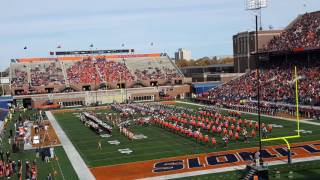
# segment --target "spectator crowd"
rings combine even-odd
[[[33,67],[30,69],[31,79],[31,85],[34,86],[40,86],[57,85],[64,84],[65,82],[64,77],[62,73],[62,69],[59,64],[55,62],[50,62],[52,63],[44,63],[38,64]]]
[[[267,46],[268,51],[269,50],[275,51],[284,50],[293,50],[299,48],[319,48],[320,46],[320,12],[315,12],[311,13],[307,13],[298,18],[298,19],[283,32],[282,32],[280,36],[277,36],[272,39]]]
[[[295,89],[294,64],[282,62],[284,63],[273,65],[268,68],[264,68],[260,70],[260,97],[261,101],[264,101],[278,103],[295,104]],[[244,75],[210,91],[209,95],[209,99],[216,104],[240,104],[242,100],[257,100],[257,71],[254,70]],[[320,106],[320,65],[319,61],[315,61],[311,67],[301,64],[297,66],[299,98],[299,103],[303,105],[311,105]]]

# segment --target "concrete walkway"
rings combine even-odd
[[[65,151],[74,169],[77,174],[79,179],[84,180],[94,180],[95,178],[92,174],[88,167],[86,165],[84,161],[81,157],[80,155],[67,136],[58,123],[55,118],[50,111],[46,111],[46,114],[53,127],[54,128],[57,135],[60,140]]]
[[[261,114],[261,117],[275,118],[283,120],[295,122],[297,121],[296,119],[292,119],[283,117],[276,116],[272,116]],[[300,120],[300,123],[315,125],[320,126],[320,123],[310,121],[306,120]],[[208,106],[206,105],[200,104],[189,102],[180,101],[176,101],[177,103],[188,104],[198,106],[202,106],[200,107]],[[256,113],[252,113],[243,111],[233,110],[234,111],[235,111],[247,114],[253,115],[257,115]],[[226,110],[232,110],[230,109],[221,108],[219,109]]]

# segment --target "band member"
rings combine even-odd
[[[100,139],[98,142],[98,150],[102,150],[102,146],[101,141]]]
[[[249,127],[252,128],[253,127],[253,123],[252,119],[249,123]]]
[[[228,135],[226,134],[222,139],[224,142],[224,148],[227,148],[228,147],[229,139]]]
[[[206,135],[204,137],[204,142],[207,143],[208,143],[209,139],[209,137],[210,136]]]
[[[244,127],[242,131],[242,133],[244,140],[245,143],[249,143],[248,138],[248,133],[245,127]]]
[[[267,135],[268,131],[266,127],[267,126],[263,127],[262,132],[262,136],[263,138],[267,138]]]
[[[216,127],[217,126],[213,125],[211,131],[212,129],[212,133],[216,133],[217,131]]]
[[[253,138],[256,137],[256,132],[254,128],[253,130],[252,128],[251,135]]]
[[[255,129],[257,130],[259,127],[259,125],[257,121],[255,124]]]
[[[230,138],[231,140],[233,136],[233,131],[231,130],[229,130],[229,134],[228,134]]]
[[[228,134],[228,131],[225,127],[223,130],[223,134],[226,135]]]
[[[269,134],[270,133],[272,132],[272,128],[273,128],[272,124],[269,124],[268,127]]]
[[[233,131],[235,128],[234,124],[231,124],[231,130]]]
[[[214,147],[215,149],[216,147],[216,142],[217,144],[215,137],[212,137],[211,140],[211,142]]]
[[[235,134],[235,140],[239,140],[239,133],[237,131]]]
[[[238,124],[236,128],[236,130],[239,134],[241,130],[241,129],[240,125]]]

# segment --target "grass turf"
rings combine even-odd
[[[206,145],[197,143],[192,139],[174,133],[166,129],[159,128],[154,125],[147,127],[137,126],[133,126],[131,130],[137,134],[143,134],[149,138],[146,139],[130,141],[127,138],[120,134],[118,130],[114,130],[111,138],[102,138],[86,127],[80,122],[78,117],[72,113],[64,113],[62,114],[55,114],[55,116],[62,127],[88,166],[93,167],[139,161],[186,155],[211,152],[216,151],[227,150],[222,146],[222,141],[220,136],[217,137],[218,144],[216,149]],[[266,123],[272,123],[282,125],[284,128],[273,128],[272,137],[292,135],[295,134],[296,123],[273,118],[268,118],[262,117],[262,121]],[[291,142],[297,142],[315,140],[319,140],[320,131],[318,127],[306,124],[301,124],[301,129],[311,130],[313,134],[302,134],[302,138],[289,140]],[[249,147],[253,147],[258,145],[258,138],[250,138],[250,143],[248,144],[239,142],[231,141],[228,147],[228,150]],[[134,152],[128,155],[119,153],[117,149],[130,148]],[[283,144],[282,141],[275,141],[271,142],[263,143],[263,145],[270,145]],[[120,145],[111,145],[106,141],[116,140],[120,141]],[[244,118],[255,120],[257,116],[249,115],[244,115]],[[97,146],[98,140],[101,140],[103,150],[98,150]],[[199,107],[192,105],[187,105],[177,104],[177,106],[184,106],[196,109]],[[102,112],[108,113],[111,110],[107,110]]]
[[[1,144],[1,149],[5,152],[10,150],[11,154],[10,158],[15,161],[22,160],[23,166],[23,171],[22,175],[24,180],[25,170],[25,161],[29,161],[31,164],[33,160],[36,160],[38,171],[38,179],[46,179],[50,172],[54,179],[58,180],[63,179],[74,180],[78,179],[78,178],[65,152],[62,146],[58,146],[54,148],[55,155],[59,158],[55,159],[51,159],[49,163],[46,163],[39,158],[36,158],[36,154],[34,150],[19,151],[18,153],[12,153],[11,148],[8,143],[9,142],[4,140],[2,146]],[[6,132],[4,137],[9,137],[9,131],[14,125],[14,121],[18,119],[18,113],[13,114],[13,120],[11,120],[6,128]],[[21,112],[23,116],[30,116],[31,120],[34,120],[35,116],[34,117],[35,111],[33,110],[29,110],[25,112],[26,113]],[[10,179],[18,179],[17,174],[14,174]]]

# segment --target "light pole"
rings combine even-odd
[[[259,151],[261,155],[262,146],[261,135],[261,124],[260,97],[260,74],[259,69],[260,67],[258,49],[259,51],[258,42],[259,44],[258,27],[258,15],[255,15],[255,59],[256,63],[257,83],[257,99],[258,103],[257,107],[258,111],[258,115],[259,131],[258,130],[259,138]],[[246,10],[251,10],[258,11],[258,13],[260,17],[260,30],[262,29],[261,16],[261,9],[267,7],[267,0],[246,0]]]
[[[98,91],[97,86],[97,76],[98,72],[97,74],[96,61],[94,59],[94,53],[93,49],[94,45],[93,44],[89,44],[91,45],[89,46],[91,51],[91,59],[92,57],[91,61],[94,61],[94,68],[96,69],[94,77],[95,79],[95,87],[94,85],[95,91],[95,107],[97,104],[97,89]]]
[[[125,79],[125,101],[127,102],[128,99],[127,99],[127,87],[126,87],[126,79]],[[126,67],[126,62],[125,62],[125,58],[123,58],[123,63],[124,63],[124,65]],[[126,77],[125,77],[126,78]]]
[[[258,110],[258,114],[259,130],[259,151],[261,152],[262,147],[261,136],[261,119],[260,102],[260,74],[259,70],[260,66],[258,50],[258,16],[255,16],[256,22],[256,30],[255,37],[256,35],[255,41],[256,45],[255,46],[255,52],[256,50],[255,58],[257,65],[257,97],[258,104],[257,106]]]

